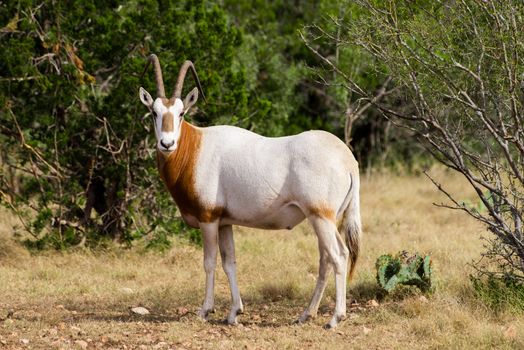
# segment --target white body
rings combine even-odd
[[[338,138],[324,131],[308,131],[295,136],[275,138],[267,138],[243,129],[227,126],[217,126],[200,129],[203,133],[203,142],[197,159],[196,180],[195,186],[202,201],[210,206],[218,206],[226,208],[229,215],[219,218],[219,225],[239,225],[265,229],[290,229],[305,219],[311,210],[328,206],[336,210],[335,214],[340,214],[351,185],[351,170],[356,168],[356,162],[346,146]],[[187,222],[197,227],[195,217],[186,217]]]

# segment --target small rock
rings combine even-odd
[[[21,340],[20,338],[20,343],[25,345],[29,344],[29,339],[23,338]]]
[[[132,312],[136,314],[142,315],[146,315],[150,314],[149,310],[143,307],[135,307],[131,309],[131,313]]]
[[[184,315],[188,313],[190,311],[187,308],[183,307],[178,307],[177,309],[177,313],[180,315]]]
[[[424,296],[423,295],[419,297],[418,300],[423,303],[428,303],[428,299]]]
[[[366,335],[370,333],[371,331],[371,329],[365,326],[363,326],[363,331],[364,335]]]
[[[516,329],[517,328],[513,325],[509,325],[511,326],[506,327],[503,333],[504,337],[511,339],[515,338],[517,334]]]
[[[379,304],[375,299],[371,299],[373,300],[369,300],[367,303],[367,306],[370,307],[378,307],[379,305]]]
[[[122,293],[127,294],[132,294],[135,292],[130,288],[125,287],[120,289]]]
[[[71,326],[70,329],[74,332],[79,334],[83,333],[82,332],[81,328],[80,328],[76,326]]]
[[[79,348],[83,349],[87,349],[88,345],[88,343],[86,341],[82,340],[77,340],[74,342]]]
[[[350,313],[349,315],[349,319],[355,319],[359,318],[359,315],[355,313]]]

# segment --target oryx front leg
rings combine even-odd
[[[227,319],[228,324],[233,325],[237,325],[237,315],[243,312],[243,306],[238,287],[236,275],[236,264],[234,243],[232,225],[224,226],[219,229],[219,244],[223,269],[228,279],[231,292],[232,304],[230,312]]]
[[[218,222],[213,223],[200,223],[200,226],[202,234],[204,253],[204,268],[206,275],[205,295],[203,305],[198,314],[202,319],[207,320],[208,314],[214,311],[214,291],[215,273],[218,242]]]
[[[336,327],[337,324],[346,317],[346,290],[347,268],[349,255],[349,251],[340,235],[334,222],[329,219],[317,216],[312,216],[309,219],[313,226],[318,237],[321,254],[326,254],[328,260],[332,265],[334,269],[335,279],[336,299],[336,303],[333,317],[326,326],[328,328]]]

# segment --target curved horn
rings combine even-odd
[[[158,58],[155,54],[151,54],[148,58],[148,62],[144,70],[144,74],[147,69],[152,62],[153,64],[155,73],[155,77],[157,86],[157,93],[158,97],[166,98],[165,97],[165,92],[161,68],[160,63]]]
[[[203,99],[206,101],[200,82],[195,68],[192,62],[188,60],[186,60],[180,69],[175,88],[175,90],[172,97],[175,98],[181,98],[182,89],[184,84],[185,77],[188,69],[191,68],[191,70],[196,82]]]

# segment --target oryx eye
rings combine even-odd
[[[157,116],[157,114],[153,109],[152,114],[155,119]]]

